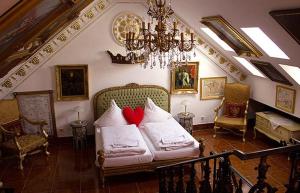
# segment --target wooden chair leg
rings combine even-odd
[[[245,139],[246,129],[244,127],[243,132],[243,142],[245,143],[246,140]]]
[[[22,170],[23,170],[23,162],[25,158],[26,154],[24,154],[20,153],[19,156],[19,160],[20,158],[19,163],[19,169]]]
[[[216,138],[217,130],[218,127],[216,126],[214,126],[214,133],[213,138]]]
[[[44,151],[47,156],[51,155],[50,154],[49,150],[48,152],[48,147],[49,143],[47,142],[48,143],[44,144]]]

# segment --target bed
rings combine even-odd
[[[191,157],[185,157],[186,153],[186,150],[171,151],[161,156],[161,152],[158,151],[152,146],[150,141],[142,128],[141,131],[142,135],[149,149],[143,156],[120,157],[116,158],[105,158],[102,145],[101,144],[100,129],[95,127],[96,154],[97,158],[96,162],[99,167],[101,181],[104,185],[104,178],[107,176],[117,175],[148,171],[154,171],[157,167],[191,159]],[[109,107],[111,101],[113,98],[120,108],[127,106],[134,108],[141,105],[143,107],[148,97],[152,99],[155,104],[166,111],[170,113],[170,96],[168,91],[162,87],[154,85],[140,85],[133,83],[119,87],[113,87],[102,90],[96,93],[93,99],[94,113],[94,118],[95,120],[103,114]],[[202,141],[199,142],[195,141],[195,145],[198,151],[199,156],[203,156],[204,146]],[[180,158],[176,158],[176,155],[180,155]],[[156,157],[160,157],[159,159],[153,160]]]

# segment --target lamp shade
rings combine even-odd
[[[81,106],[76,106],[74,109],[75,112],[84,112],[84,108]]]
[[[191,105],[191,102],[187,100],[183,100],[180,104],[184,106],[188,106]]]

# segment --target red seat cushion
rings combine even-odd
[[[142,107],[136,107],[134,110],[130,107],[124,107],[122,111],[123,114],[125,118],[129,125],[130,124],[136,124],[136,126],[138,126],[142,120],[144,116],[144,111]]]

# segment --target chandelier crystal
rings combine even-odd
[[[149,16],[152,23],[148,22],[147,27],[143,20],[141,31],[137,36],[131,29],[126,35],[125,45],[127,53],[134,53],[137,55],[143,55],[146,63],[142,66],[146,69],[149,65],[151,69],[159,63],[160,68],[164,68],[166,67],[172,70],[176,67],[181,65],[183,61],[187,62],[187,61],[191,60],[191,51],[195,52],[193,53],[194,57],[196,56],[195,49],[194,33],[190,33],[190,40],[185,40],[183,32],[179,34],[177,26],[177,22],[175,20],[171,21],[174,13],[171,7],[171,0],[169,0],[169,4],[166,6],[166,0],[149,0],[149,8],[147,13]],[[154,27],[150,26],[154,24]]]

